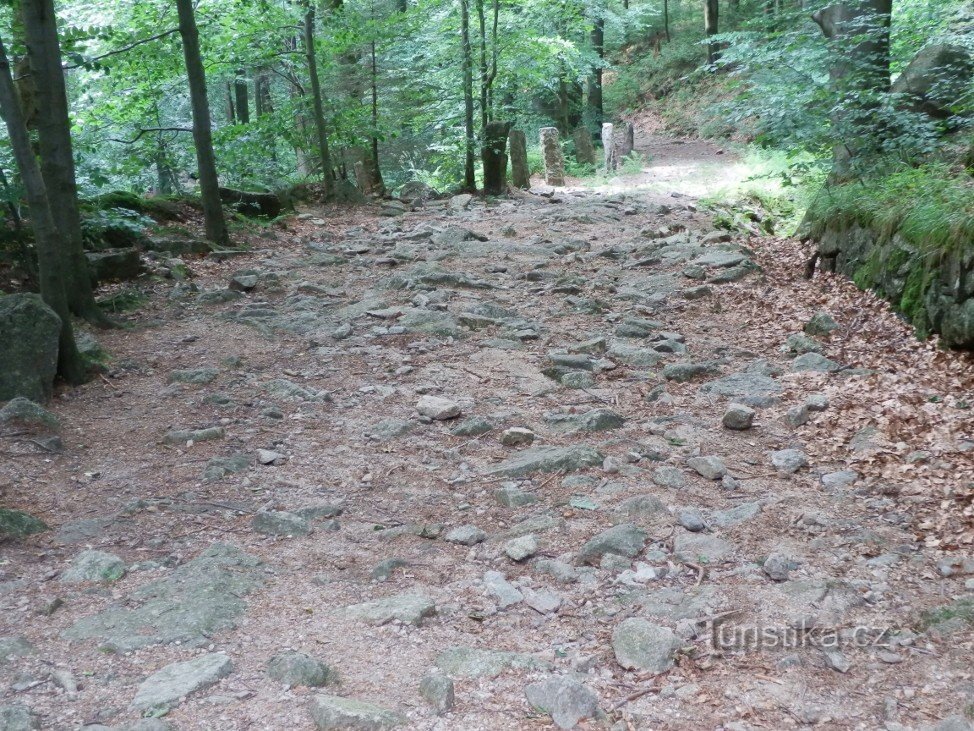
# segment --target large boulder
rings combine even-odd
[[[135,279],[141,275],[143,269],[139,250],[135,248],[117,248],[94,252],[85,252],[88,260],[89,273],[93,283],[112,281],[123,281]]]
[[[61,319],[37,294],[14,294],[0,297],[0,401],[7,401],[20,396],[36,402],[43,402],[50,398],[57,369]]]
[[[945,118],[951,115],[953,105],[971,89],[974,72],[974,60],[968,50],[961,46],[946,44],[934,44],[923,48],[908,65],[892,85],[892,93],[904,95],[915,108],[937,118]]]

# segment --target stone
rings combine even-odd
[[[520,189],[530,189],[530,172],[527,154],[525,133],[518,129],[511,129],[508,136],[508,143],[511,166],[511,182],[514,187]]]
[[[946,578],[971,574],[974,574],[974,558],[959,555],[957,556],[945,556],[937,560],[937,569],[941,576]]]
[[[273,450],[261,449],[257,449],[256,456],[258,464],[266,466],[283,464],[287,459],[285,455]]]
[[[424,182],[414,180],[406,182],[400,189],[397,196],[399,200],[408,203],[413,203],[417,201],[426,201],[435,199],[438,196],[437,191]]]
[[[511,508],[523,507],[537,502],[538,498],[534,493],[524,491],[512,484],[507,486],[503,486],[494,492],[494,496],[498,503],[506,507]]]
[[[22,538],[45,531],[49,528],[43,521],[23,511],[0,508],[0,538]]]
[[[454,418],[460,415],[461,411],[460,405],[455,402],[448,399],[430,395],[423,395],[416,404],[416,409],[419,414],[434,420],[446,420]]]
[[[827,313],[823,311],[819,311],[813,315],[811,319],[806,323],[803,329],[806,334],[814,336],[827,336],[839,327],[838,323]]]
[[[616,510],[616,514],[622,519],[641,524],[654,524],[661,518],[669,515],[666,507],[656,495],[647,494],[634,496],[621,503]]]
[[[668,365],[663,368],[662,374],[665,379],[679,383],[688,382],[709,375],[714,375],[717,371],[717,364],[713,363],[677,363]]]
[[[0,705],[0,731],[33,731],[41,729],[40,719],[26,706],[22,705]]]
[[[952,115],[957,100],[967,93],[970,79],[974,76],[974,59],[968,49],[958,44],[936,43],[923,47],[903,70],[891,88],[892,93],[907,101],[914,108],[940,119],[946,119]]]
[[[731,403],[728,406],[722,418],[722,423],[725,428],[737,431],[743,431],[751,428],[756,413],[755,410],[743,404]]]
[[[809,410],[806,405],[802,404],[802,405],[790,408],[786,413],[785,420],[788,425],[794,427],[798,427],[804,425],[809,421],[810,415]]]
[[[796,333],[788,336],[786,343],[789,351],[800,355],[811,352],[817,353],[821,353],[823,349],[822,344],[812,338],[800,333]]]
[[[229,475],[237,473],[247,469],[251,464],[253,460],[250,456],[243,454],[239,454],[229,457],[217,457],[208,461],[203,473],[203,480],[210,481],[220,479]]]
[[[730,543],[716,536],[702,533],[678,533],[674,540],[673,556],[684,563],[705,564],[720,564],[732,554],[733,547]]]
[[[705,479],[714,480],[721,480],[727,473],[727,469],[721,458],[714,456],[699,456],[689,458],[686,463],[692,469]]]
[[[677,467],[667,466],[662,466],[653,471],[652,480],[656,485],[672,489],[682,489],[685,485],[685,477],[683,471]]]
[[[345,609],[346,615],[352,618],[371,625],[384,625],[394,620],[415,626],[422,624],[423,620],[434,615],[436,610],[434,602],[427,597],[420,594],[405,593],[350,606]]]
[[[578,557],[580,562],[596,566],[605,554],[612,554],[633,558],[642,551],[648,538],[648,533],[643,529],[632,523],[624,523],[613,527],[598,534],[585,543],[581,549]]]
[[[55,312],[36,293],[0,295],[0,402],[22,397],[41,404],[52,396],[53,384],[57,370],[61,321]]]
[[[311,701],[309,711],[316,728],[320,731],[339,730],[380,731],[405,725],[408,721],[402,714],[374,704],[353,699],[330,695],[318,695]]]
[[[67,570],[62,573],[60,580],[65,583],[100,582],[113,582],[122,578],[126,572],[126,566],[124,561],[114,554],[93,550],[81,552],[76,556]]]
[[[487,539],[487,534],[479,528],[473,525],[467,524],[450,530],[443,538],[448,542],[468,546],[472,546],[482,542]]]
[[[766,559],[762,565],[762,568],[769,578],[779,582],[788,580],[791,567],[791,562],[785,555],[779,552],[772,552]]]
[[[501,436],[501,441],[502,445],[510,447],[519,446],[528,446],[532,444],[535,438],[535,434],[532,430],[521,427],[512,427],[505,430]]]
[[[168,381],[171,384],[177,383],[193,385],[205,385],[214,381],[220,373],[216,368],[198,368],[194,369],[175,370],[169,374]]]
[[[843,470],[825,474],[821,476],[821,481],[824,486],[831,489],[836,489],[849,486],[859,479],[859,473],[852,470]]]
[[[452,677],[466,678],[495,677],[507,669],[522,670],[548,670],[548,663],[523,653],[464,647],[452,647],[441,652],[436,659],[436,665],[441,671]]]
[[[0,666],[9,663],[12,658],[26,656],[34,653],[34,647],[29,641],[22,637],[16,636],[7,636],[5,637],[0,637]]]
[[[572,729],[583,719],[595,717],[599,711],[599,699],[596,693],[575,679],[561,676],[552,676],[544,680],[530,684],[525,689],[525,694],[528,701],[534,708],[551,716],[553,722],[561,729]]]
[[[495,571],[487,571],[484,575],[484,586],[497,602],[499,608],[503,609],[521,602],[524,598],[523,594],[507,580],[505,576],[501,572]]]
[[[791,370],[795,372],[835,372],[843,369],[842,365],[818,353],[811,352],[798,356],[792,363]]]
[[[97,639],[101,641],[100,647],[117,652],[126,652],[156,644],[180,643],[192,647],[210,643],[216,633],[233,628],[246,607],[245,596],[262,584],[263,573],[258,560],[231,546],[217,543],[212,545],[195,558],[172,570],[166,578],[145,585],[125,597],[124,601],[97,614],[80,619],[71,627],[63,632],[63,638],[71,640]]]
[[[545,421],[556,431],[565,433],[606,431],[622,427],[626,421],[621,416],[609,409],[597,409],[580,414],[568,414],[554,413],[545,415]]]
[[[258,285],[260,280],[259,275],[252,273],[245,273],[241,272],[233,276],[230,281],[228,287],[229,289],[241,292],[252,292]]]
[[[575,389],[587,389],[595,386],[595,380],[593,375],[586,371],[570,371],[560,376],[559,383],[568,388]]]
[[[406,567],[410,565],[407,560],[398,558],[388,558],[379,562],[371,572],[370,577],[375,581],[382,582],[388,580],[392,575],[396,569]]]
[[[829,398],[824,394],[813,394],[806,397],[805,405],[808,410],[812,412],[825,412],[829,407]]]
[[[685,529],[692,532],[698,532],[703,531],[706,527],[703,517],[700,511],[694,508],[682,508],[677,513],[677,522]]]
[[[251,528],[256,532],[271,536],[305,536],[311,533],[312,528],[309,521],[294,513],[283,511],[264,510],[256,513],[251,521]]]
[[[233,669],[233,663],[225,653],[209,653],[187,661],[170,664],[149,676],[140,686],[129,708],[153,715],[161,715],[176,707],[185,697],[210,687],[229,675]]]
[[[444,674],[435,672],[424,675],[420,682],[419,689],[421,695],[432,708],[437,715],[443,715],[451,711],[455,705],[455,692],[453,680]]]
[[[705,393],[712,393],[716,395],[731,397],[737,402],[753,407],[762,408],[772,405],[783,392],[782,387],[771,377],[765,374],[749,372],[731,374],[703,385],[700,390]]]
[[[538,544],[537,539],[531,534],[510,539],[504,546],[504,552],[508,557],[517,562],[523,561],[538,552]]]
[[[210,427],[210,428],[194,430],[174,430],[167,433],[163,438],[163,443],[169,445],[180,445],[214,440],[224,438],[226,433],[224,427]]]
[[[784,474],[791,474],[796,472],[803,467],[809,466],[807,457],[802,451],[795,449],[785,449],[770,452],[769,455],[771,462],[775,469]]]
[[[624,669],[655,673],[662,673],[673,667],[675,654],[681,648],[681,642],[678,636],[669,629],[641,618],[629,618],[621,622],[613,631],[611,644],[617,661]]]
[[[327,665],[305,653],[294,651],[287,651],[273,656],[268,662],[266,672],[271,679],[284,684],[291,688],[298,686],[313,687],[321,687],[334,680],[334,673]]]
[[[524,597],[524,601],[527,606],[541,614],[549,614],[557,612],[561,605],[562,601],[561,597],[553,592],[544,590],[537,591],[529,588],[524,588],[522,592]]]
[[[852,665],[851,661],[836,647],[822,646],[822,651],[826,661],[826,664],[829,668],[841,673],[846,673],[851,669]]]
[[[604,456],[592,447],[574,445],[566,447],[542,446],[524,450],[490,471],[491,474],[500,474],[512,477],[523,477],[535,472],[574,472],[586,467],[596,467],[602,464]]]
[[[545,181],[548,185],[558,187],[565,185],[564,161],[559,139],[558,129],[554,127],[541,127],[540,132],[540,140],[545,172]]]
[[[24,397],[17,397],[10,400],[0,411],[0,425],[37,430],[44,430],[57,431],[60,426],[59,421],[56,416],[37,404]]]
[[[450,432],[451,435],[461,437],[475,437],[487,433],[493,429],[493,425],[486,419],[479,417],[470,417],[457,424]]]

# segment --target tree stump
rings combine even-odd
[[[617,166],[617,159],[615,151],[614,125],[610,123],[603,123],[602,127],[601,136],[604,152],[604,165],[606,172],[614,171]]]
[[[509,131],[508,140],[511,165],[511,172],[512,184],[515,188],[524,189],[530,188],[530,172],[527,160],[526,143],[526,137],[522,130],[513,129]]]
[[[591,135],[587,128],[583,127],[578,127],[573,133],[573,139],[575,146],[575,158],[578,163],[594,165],[596,161],[596,152],[593,144]]]
[[[548,185],[559,187],[565,185],[564,161],[560,145],[558,129],[554,127],[545,127],[540,129],[540,137],[545,170],[545,178]]]
[[[498,122],[494,121],[487,124],[484,130],[484,143],[482,151],[482,156],[484,175],[484,194],[489,195],[503,195],[506,191],[506,185],[507,162],[506,147],[507,139],[511,126],[511,122]]]

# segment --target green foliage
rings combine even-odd
[[[155,224],[154,220],[129,208],[115,207],[117,208],[98,208],[82,218],[82,234],[87,248],[101,248],[130,245],[142,239],[147,229]]]
[[[102,298],[97,301],[98,306],[107,312],[116,314],[135,311],[143,306],[148,300],[147,294],[135,288],[129,287],[117,291],[110,295]]]

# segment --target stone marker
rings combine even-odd
[[[545,178],[548,185],[559,187],[565,185],[564,161],[560,145],[558,129],[554,127],[545,127],[540,130],[541,145],[545,169]]]

